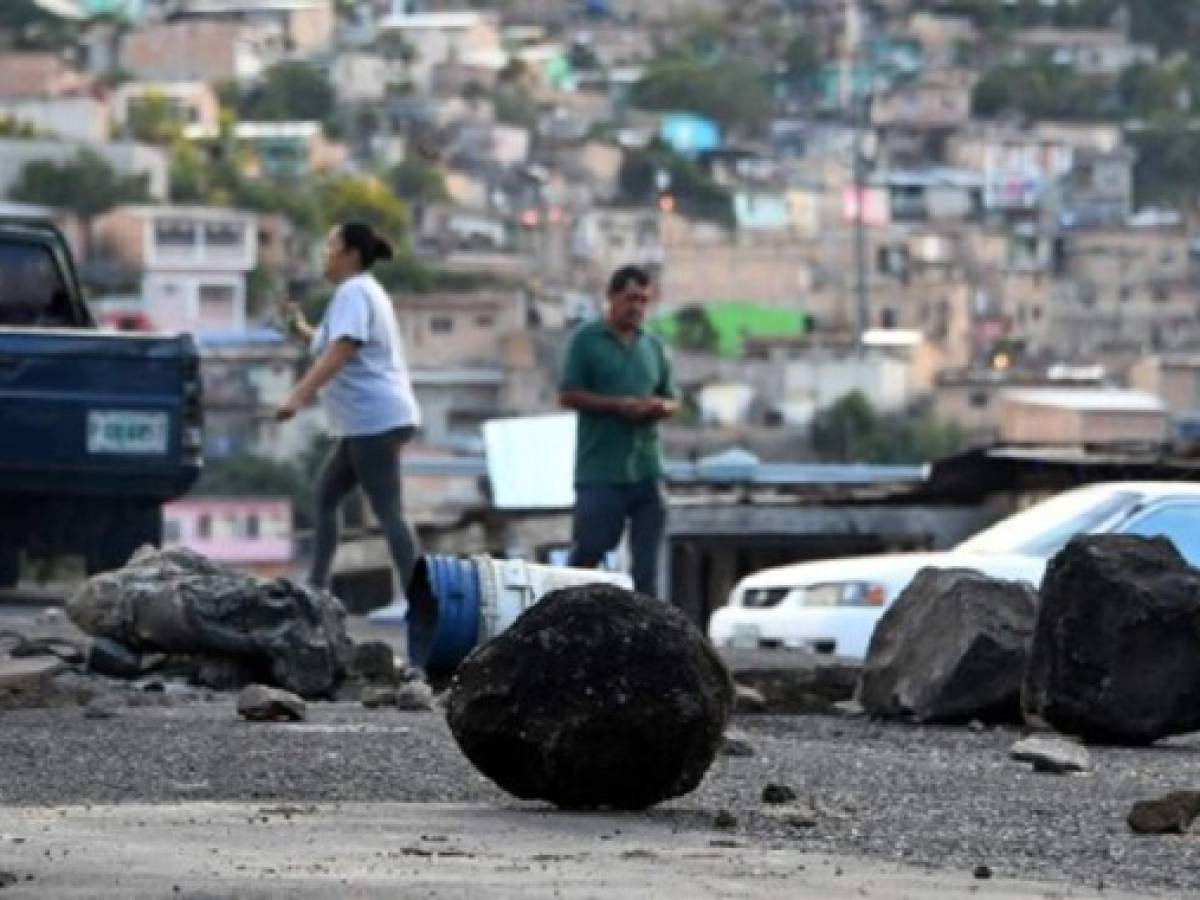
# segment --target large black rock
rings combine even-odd
[[[1056,730],[1098,743],[1145,745],[1167,736],[1200,730],[1200,573],[1190,568],[1171,543],[1164,538],[1106,535],[1075,538],[1051,561],[1042,585],[1042,599],[1023,696],[1026,712],[1051,724]]]
[[[870,715],[885,718],[910,718],[920,722],[1018,721],[1021,713],[1021,684],[1036,616],[1037,594],[1030,584],[994,579],[972,570],[928,568],[919,572],[878,622],[870,643],[859,686],[859,700]]]
[[[187,549],[156,550],[150,548],[137,552],[125,568],[90,578],[68,602],[68,614],[80,629],[94,636],[113,640],[136,652],[162,652],[232,660],[248,674],[306,697],[329,696],[345,675],[353,652],[344,627],[345,613],[339,601],[328,592],[317,592],[286,579],[269,581],[227,568]]]
[[[641,809],[696,789],[720,748],[734,698],[733,682],[721,658],[684,615],[667,604],[608,585],[597,584],[556,590],[521,616],[509,629],[470,655],[460,666],[451,688],[447,716],[458,745],[479,770],[518,798],[545,800],[564,808]]]

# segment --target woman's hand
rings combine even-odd
[[[294,396],[290,396],[286,401],[277,408],[274,415],[275,421],[283,423],[290,420],[296,416],[303,404],[297,401]]]
[[[287,329],[288,333],[306,340],[311,339],[313,330],[306,318],[299,304],[293,301],[282,300],[277,303],[278,312]]]

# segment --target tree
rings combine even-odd
[[[261,121],[325,121],[335,109],[335,96],[333,88],[322,71],[309,63],[300,61],[284,61],[271,67],[265,72],[261,87],[240,97],[239,112],[243,119]]]
[[[161,92],[151,90],[136,102],[130,105],[129,112],[128,130],[135,139],[150,144],[170,144],[181,136],[184,124],[178,111],[170,102],[169,98]]]
[[[774,109],[767,75],[755,65],[742,59],[721,59],[709,62],[693,55],[673,55],[652,64],[639,82],[634,85],[631,97],[634,104],[642,109],[662,111],[688,111],[710,118],[727,129],[751,132],[760,130]]]
[[[655,197],[658,187],[658,172],[665,172],[670,177],[670,191],[675,200],[678,211],[685,216],[710,220],[727,227],[732,227],[733,221],[732,199],[728,191],[720,185],[697,163],[675,152],[662,142],[654,142],[647,150],[629,152],[624,156],[619,174],[619,184],[623,199],[633,204],[645,204]]]
[[[811,424],[811,440],[814,450],[820,458],[838,461],[863,461],[868,458],[870,449],[876,440],[879,426],[878,417],[870,401],[860,391],[855,391],[841,398],[828,408],[817,413]]]
[[[342,176],[330,180],[322,186],[320,199],[326,227],[350,220],[364,221],[394,242],[406,236],[409,223],[408,210],[405,204],[394,195],[383,182],[371,176]]]
[[[36,127],[28,123],[7,115],[0,115],[0,137],[27,139],[32,139],[38,137],[39,133]]]
[[[1121,113],[1119,97],[1110,82],[1104,79],[1081,75],[1074,68],[1055,64],[1044,58],[1020,64],[1005,64],[988,71],[976,85],[973,96],[973,113],[985,119],[1016,112],[1033,119],[1044,118],[1074,120],[1118,117]]]
[[[965,443],[965,437],[960,427],[953,423],[943,422],[929,415],[919,418],[879,415],[867,397],[857,390],[848,394],[817,414],[811,425],[811,440],[814,451],[822,459],[844,462],[864,462],[878,464],[913,464],[930,461],[960,452]]]
[[[43,49],[57,52],[73,44],[78,28],[77,23],[54,14],[31,0],[1,0],[0,5],[0,30],[10,35],[16,46],[21,49]]]
[[[26,164],[9,194],[13,200],[70,210],[78,216],[83,227],[85,246],[90,244],[91,221],[97,216],[123,203],[148,202],[150,198],[147,175],[141,174],[120,174],[100,155],[91,150],[83,150],[76,157],[60,164],[50,160],[39,160]]]
[[[389,181],[394,193],[409,203],[438,202],[446,199],[448,195],[444,177],[439,169],[418,158],[413,157],[405,160],[394,167],[389,174]]]
[[[786,77],[795,84],[807,84],[815,78],[821,67],[822,60],[819,46],[813,36],[807,33],[801,33],[792,38],[785,48],[782,61]]]
[[[1134,176],[1136,201],[1139,206],[1159,203],[1186,209],[1193,207],[1200,195],[1200,133],[1184,123],[1166,123],[1162,125],[1131,132],[1130,139],[1136,153]]]

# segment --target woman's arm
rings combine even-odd
[[[339,338],[331,343],[321,354],[313,365],[293,389],[288,398],[275,413],[276,421],[286,421],[290,419],[315,396],[317,392],[335,376],[357,352],[358,346],[355,342],[347,338]]]

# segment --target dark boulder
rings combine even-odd
[[[1042,585],[1042,598],[1022,700],[1028,715],[1045,721],[1058,730],[1097,743],[1145,745],[1167,736],[1200,730],[1200,572],[1192,570],[1167,539],[1116,535],[1095,535],[1074,539],[1051,561]]]
[[[594,584],[553,591],[494,640],[473,652],[460,666],[450,692],[447,719],[460,748],[480,771],[518,798],[546,800],[561,807],[640,809],[696,789],[720,749],[734,700],[733,682],[718,654],[683,614],[667,604],[610,585]]]
[[[1200,813],[1200,793],[1192,791],[1178,791],[1159,798],[1135,803],[1127,817],[1127,823],[1134,832],[1141,834],[1185,834]]]
[[[333,595],[312,590],[286,579],[266,580],[216,564],[186,549],[148,550],[139,551],[125,568],[90,578],[68,602],[68,613],[76,625],[94,637],[111,639],[136,654],[152,652],[241,659],[253,671],[259,666],[269,672],[271,682],[306,697],[330,696],[345,675],[351,656],[351,645],[346,636],[343,607]]]
[[[870,715],[883,718],[911,718],[919,722],[1018,721],[1020,717],[1021,680],[1027,659],[1037,607],[1037,594],[1029,584],[994,579],[972,570],[950,569],[922,569],[880,620],[871,639],[860,682],[859,700]]]

